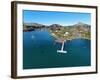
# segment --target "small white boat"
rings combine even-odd
[[[33,35],[30,37],[33,39],[36,37]]]

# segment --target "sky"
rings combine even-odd
[[[91,14],[90,13],[86,13],[72,12],[62,12],[48,11],[42,11],[28,10],[23,10],[23,22],[26,23],[37,23],[47,25],[55,24],[66,25],[72,25],[77,23],[80,22],[87,24],[91,24]]]

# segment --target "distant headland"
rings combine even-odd
[[[91,26],[88,24],[84,24],[86,23],[79,22],[79,23],[72,25],[65,26],[58,24],[52,24],[48,26],[49,25],[45,25],[37,23],[24,23],[23,26],[23,30],[24,32],[33,31],[39,30],[43,31],[44,30],[48,30],[51,34],[51,35],[57,39],[62,38],[60,39],[70,40],[78,38],[90,39],[91,37]]]

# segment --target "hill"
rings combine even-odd
[[[23,31],[29,31],[40,30],[44,30],[44,29],[49,31],[50,33],[51,31],[51,35],[58,39],[60,38],[65,39],[72,40],[70,39],[81,38],[90,39],[91,35],[90,32],[91,34],[91,26],[87,24],[80,22],[78,23],[73,25],[67,26],[63,26],[59,24],[53,24],[48,26],[46,25],[35,23],[24,23],[24,26]],[[66,31],[68,33],[69,34],[65,35]]]

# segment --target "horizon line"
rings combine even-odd
[[[23,24],[30,24],[34,23],[39,24],[50,26],[51,25],[56,24],[64,26],[69,26],[81,23],[84,24],[90,25],[92,24],[82,22],[78,22],[73,24],[70,24],[66,25],[58,23],[46,24],[34,22],[23,22]]]

